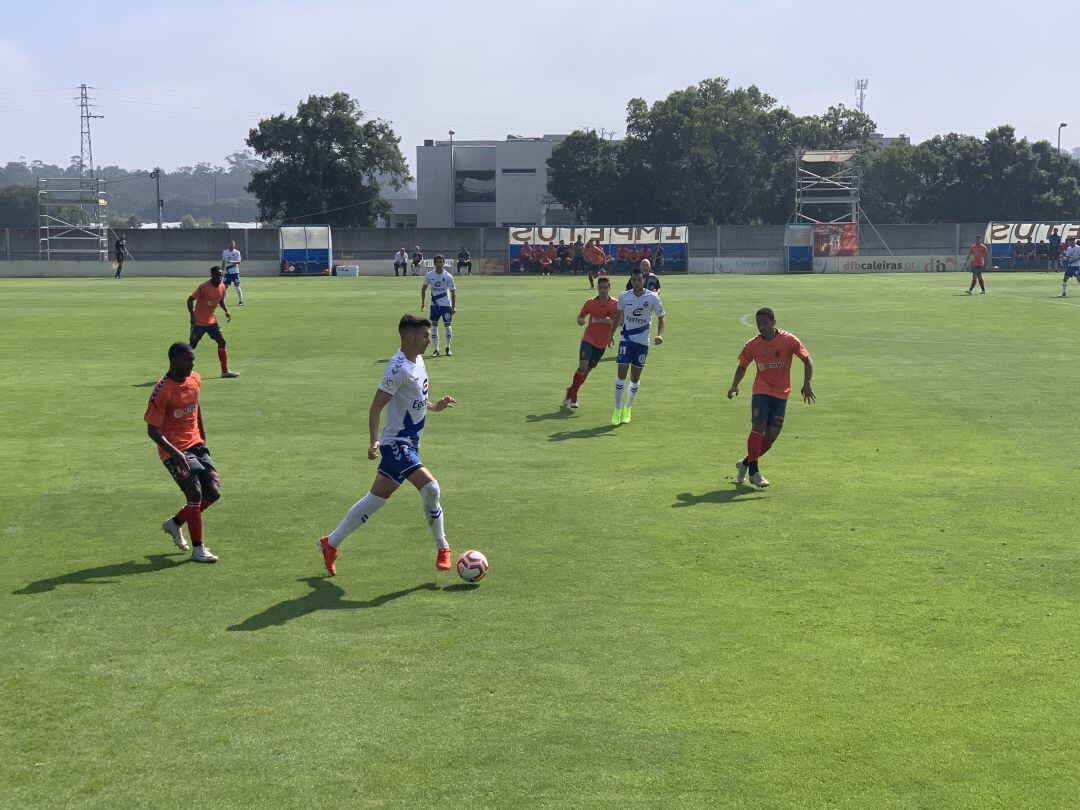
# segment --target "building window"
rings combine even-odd
[[[503,168],[501,171],[502,174],[532,175],[536,174],[536,168]]]
[[[455,202],[462,203],[494,203],[496,198],[495,189],[495,171],[457,171],[455,175]]]

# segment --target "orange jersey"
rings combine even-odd
[[[144,417],[145,422],[158,428],[166,439],[179,450],[183,451],[204,442],[198,423],[198,408],[201,377],[193,372],[182,382],[177,382],[165,375],[154,385]],[[158,446],[159,455],[164,462],[170,456]]]
[[[988,253],[987,247],[982,244],[975,244],[970,247],[971,261],[973,267],[980,266],[985,266]]]
[[[777,334],[768,342],[759,335],[747,342],[737,358],[741,367],[746,368],[753,362],[757,368],[752,394],[764,394],[786,400],[790,393],[790,378],[792,358],[797,357],[804,359],[809,358],[809,352],[796,336],[778,329]]]
[[[610,296],[606,302],[597,297],[586,300],[579,313],[579,317],[588,317],[587,325],[581,340],[597,348],[608,348],[611,332],[611,321],[615,318],[617,310],[617,300]],[[607,318],[607,323],[601,322]]]
[[[520,256],[524,258],[531,259],[533,256],[533,249],[529,244],[524,244],[520,250]]]
[[[629,255],[629,250],[624,246],[619,246],[616,251],[616,260],[622,262],[627,260]]]
[[[218,305],[224,301],[226,289],[224,284],[215,285],[208,281],[196,288],[190,296],[195,299],[194,308],[194,316],[196,324],[202,326],[208,326],[218,323],[214,312]]]
[[[584,257],[590,264],[599,266],[605,264],[607,260],[607,256],[603,249],[598,246],[593,245],[584,248]]]

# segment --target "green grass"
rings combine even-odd
[[[375,466],[365,458],[367,408],[385,361],[396,348],[396,317],[418,305],[417,279],[249,279],[247,304],[225,328],[238,381],[218,380],[212,343],[198,348],[208,440],[224,479],[224,499],[206,515],[207,544],[222,557],[217,567],[184,563],[158,525],[183,502],[146,438],[141,414],[170,342],[186,336],[185,298],[195,283],[177,280],[4,281],[0,286],[3,482],[0,492],[0,805],[122,807],[472,806],[1073,807],[1080,792],[1080,609],[1074,478],[1080,443],[1075,425],[1080,299],[1056,300],[1057,276],[990,274],[990,295],[968,299],[961,275],[667,278],[668,342],[652,351],[631,425],[609,430],[614,363],[604,362],[584,385],[579,412],[558,411],[575,363],[582,279],[462,279],[453,358],[428,362],[432,395],[454,394],[458,408],[430,417],[421,457],[440,480],[452,548],[484,550],[493,567],[478,589],[453,588],[454,574],[437,574],[418,496],[407,488],[345,543],[336,579],[324,580],[315,542],[370,485]],[[765,492],[734,488],[732,463],[745,452],[750,383],[735,403],[723,399],[740,347],[753,333],[740,319],[764,304],[809,346],[816,364],[817,406],[791,401],[785,433],[761,465],[774,485]]]

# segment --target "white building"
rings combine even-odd
[[[425,228],[439,227],[506,226],[564,224],[568,222],[564,209],[552,199],[547,190],[547,161],[555,145],[566,139],[567,135],[544,135],[540,137],[523,137],[508,135],[505,141],[427,140],[417,148],[416,179],[416,225]]]

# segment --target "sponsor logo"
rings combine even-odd
[[[425,378],[422,385],[422,392],[426,395],[428,391],[429,385],[428,379],[426,378]]]
[[[781,361],[776,362],[771,362],[767,363],[759,362],[757,364],[757,368],[759,371],[763,371],[767,369],[782,368],[784,367],[784,363]]]
[[[198,405],[196,402],[186,407],[174,409],[172,414],[173,418],[178,419],[193,412],[197,409]]]
[[[394,381],[392,377],[387,377],[384,381],[384,387],[389,388],[393,388],[394,384]]]

